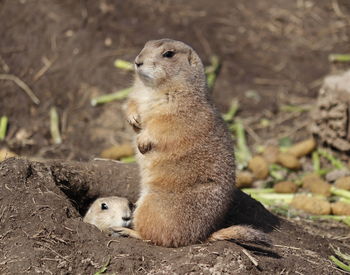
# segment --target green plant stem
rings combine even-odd
[[[320,168],[320,162],[319,153],[316,151],[315,150],[312,154],[312,159],[313,169],[315,173],[319,174]]]
[[[349,203],[350,205],[350,199],[349,199],[343,197],[339,198],[338,202],[339,201],[340,202]]]
[[[135,156],[131,156],[122,158],[121,159],[120,161],[124,163],[132,163],[136,162]]]
[[[350,272],[350,265],[347,265],[343,263],[343,262],[339,260],[334,256],[330,256],[329,258],[335,265],[344,270]]]
[[[50,130],[52,138],[55,144],[59,144],[62,142],[59,129],[59,117],[57,111],[55,107],[52,107],[50,110]]]
[[[102,104],[114,101],[115,100],[121,100],[126,98],[131,91],[132,88],[128,88],[115,92],[116,93],[107,94],[94,98],[91,101],[91,105],[94,106],[99,105],[97,104]]]
[[[288,169],[285,168],[277,164],[270,164],[269,167],[269,172],[271,176],[272,177],[276,180],[279,181],[283,180],[285,176],[284,172],[288,172]]]
[[[251,188],[245,188],[241,190],[253,198],[268,206],[273,206],[280,207],[282,206],[278,204],[282,204],[286,209],[289,203],[290,204],[294,196],[294,194],[286,194],[274,193],[274,189],[272,188],[257,189]]]
[[[93,274],[96,275],[100,275],[106,272],[110,263],[111,259],[110,256],[108,260],[100,269],[101,270],[99,270],[95,273]]]
[[[330,62],[350,62],[350,54],[330,54],[329,57],[328,56]]]
[[[227,113],[226,113],[222,115],[223,118],[226,122],[233,121],[234,118],[239,108],[239,104],[237,99],[233,99],[235,100],[232,100],[230,107]]]
[[[340,169],[344,169],[345,167],[345,166],[342,162],[342,161],[333,156],[331,153],[321,149],[318,149],[317,151],[320,155],[328,160],[335,168]]]
[[[272,203],[276,203],[279,201],[285,204],[290,204],[294,196],[294,194],[286,194],[272,193],[258,194],[254,194],[254,193],[250,195],[254,198],[254,199],[264,201],[268,201]]]
[[[270,193],[274,193],[274,189],[272,188],[260,188],[262,189],[254,188],[244,188],[240,190],[248,194],[255,194]]]
[[[118,59],[116,59],[114,63],[114,66],[117,68],[129,71],[133,71],[134,69],[134,67],[132,63],[124,60]]]
[[[248,162],[251,158],[251,154],[246,142],[245,132],[244,129],[243,124],[240,120],[236,120],[232,128],[235,130],[236,142],[236,150],[235,154],[238,166],[241,169],[247,166]]]
[[[211,89],[212,89],[215,83],[220,65],[219,58],[216,56],[212,56],[210,60],[211,62],[211,64],[205,68],[205,73],[207,77],[207,84],[210,90]]]
[[[348,262],[350,262],[350,254],[346,254],[341,252],[339,248],[337,249],[335,249],[331,244],[331,247],[335,254],[340,258]]]
[[[8,121],[8,117],[4,116],[2,116],[0,120],[0,141],[5,139],[7,130]]]
[[[346,199],[350,199],[350,191],[348,191],[344,189],[342,189],[332,186],[330,190],[330,192],[334,195],[345,198]]]
[[[344,216],[328,215],[316,215],[308,217],[313,220],[318,220],[323,219],[328,220],[326,219],[340,221],[344,223],[349,226],[350,226],[350,216]]]

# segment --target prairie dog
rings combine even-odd
[[[126,105],[127,119],[136,132],[137,158],[140,169],[141,181],[141,190],[134,214],[134,229],[119,228],[120,234],[150,241],[160,246],[177,247],[197,243],[207,240],[236,239],[250,241],[266,241],[264,234],[247,226],[233,226],[222,229],[225,225],[227,215],[232,205],[235,189],[235,169],[232,138],[220,114],[211,101],[206,83],[203,64],[195,51],[183,42],[166,39],[147,42],[135,61],[136,76],[132,92]]]
[[[108,231],[110,227],[130,227],[132,220],[132,204],[125,198],[114,196],[111,197],[99,198],[93,202],[83,219],[84,222],[92,224],[99,228],[102,231]]]
[[[125,198],[115,196],[98,199],[91,205],[87,213],[84,218],[84,222],[89,223],[94,225],[102,231],[105,231],[117,236],[123,235],[123,232],[119,233],[120,227],[124,227],[129,228],[132,224],[132,213],[133,205]],[[233,238],[233,233],[231,227],[217,231],[213,233],[206,241],[213,241],[231,239]],[[235,226],[235,239],[240,240],[242,236],[241,230],[246,234],[249,230],[254,236],[255,230],[246,226]],[[137,234],[133,237],[141,239]],[[262,241],[262,239],[257,239],[257,241]]]

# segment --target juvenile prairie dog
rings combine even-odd
[[[141,190],[134,214],[134,228],[113,228],[121,234],[150,241],[158,245],[170,247],[178,247],[209,240],[233,239],[247,241],[265,241],[265,234],[247,226],[233,226],[219,230],[225,226],[226,217],[232,205],[235,188],[235,169],[232,139],[226,125],[211,100],[208,91],[203,65],[197,53],[189,46],[181,42],[168,39],[148,41],[135,60],[136,76],[134,86],[126,106],[127,119],[136,132],[137,157],[141,176]]]
[[[100,198],[93,202],[83,219],[84,222],[92,224],[99,228],[102,231],[108,231],[112,227],[130,227],[132,220],[132,204],[125,198],[114,196],[110,197]]]

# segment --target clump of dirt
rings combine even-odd
[[[350,89],[349,85],[350,81],[350,70],[342,74],[338,75],[329,76],[324,80],[324,84],[320,90],[317,102],[317,105],[313,112],[314,122],[312,129],[313,133],[319,137],[321,141],[341,151],[350,151],[350,128],[349,130],[350,121],[349,117],[350,113]]]
[[[330,242],[337,247],[345,248],[345,244],[333,237],[326,238],[304,232],[302,224],[297,226],[273,216],[260,204],[241,192],[237,193],[231,219],[237,222],[251,224],[268,231],[275,245],[270,247],[225,241],[207,244],[199,244],[176,249],[158,247],[146,242],[129,238],[110,238],[92,225],[83,223],[81,216],[91,201],[96,197],[110,195],[126,196],[133,202],[137,197],[138,186],[137,167],[132,164],[124,164],[106,161],[98,161],[86,163],[49,161],[42,163],[12,158],[0,163],[0,274],[42,273],[92,274],[108,263],[106,270],[122,274],[135,273],[157,274],[184,273],[196,274],[229,273],[270,274],[284,272],[299,272],[307,274],[336,274],[337,272],[328,260]],[[247,258],[246,252],[258,260],[258,268]],[[339,225],[336,235],[347,232]]]

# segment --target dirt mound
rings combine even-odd
[[[299,272],[307,274],[335,274],[336,272],[326,258],[330,253],[328,246],[330,242],[337,246],[342,246],[341,242],[311,235],[290,223],[277,218],[265,210],[261,205],[240,192],[237,193],[236,206],[231,215],[237,221],[254,225],[268,231],[275,230],[269,233],[274,242],[275,246],[268,247],[223,241],[209,244],[201,244],[175,249],[159,247],[138,240],[126,238],[111,238],[90,225],[83,223],[81,217],[90,202],[98,196],[114,195],[125,196],[134,202],[137,196],[138,185],[137,169],[135,165],[117,163],[105,161],[98,161],[86,163],[50,161],[43,163],[13,158],[0,163],[0,274],[44,273],[61,274],[92,274],[108,263],[107,270],[118,274],[139,273],[155,274],[188,273],[198,274],[227,273],[259,273],[274,274],[281,272]],[[256,268],[243,251],[244,249],[257,260],[259,264]]]

